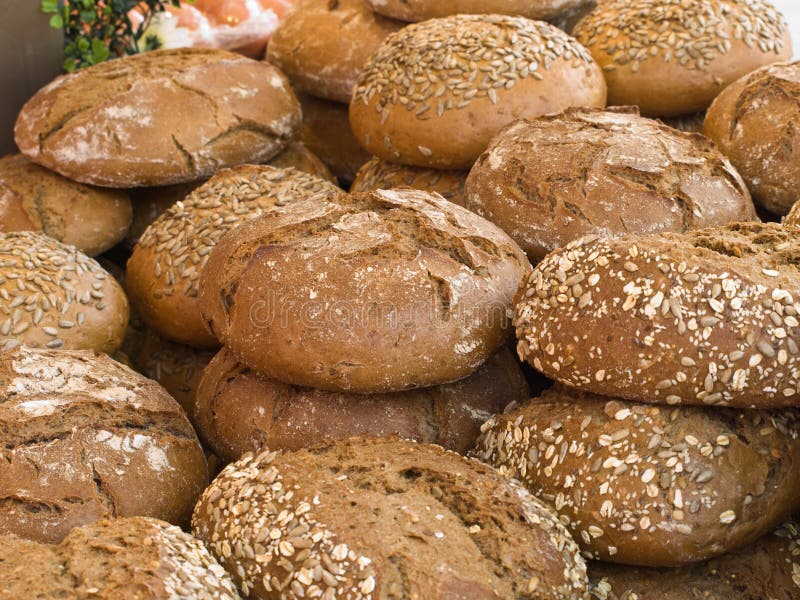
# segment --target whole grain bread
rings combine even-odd
[[[465,206],[464,188],[468,172],[451,170],[431,169],[391,163],[374,157],[370,161],[363,165],[357,174],[350,188],[350,193],[402,187],[406,187],[439,194],[449,201]]]
[[[492,357],[471,376],[456,383],[391,394],[361,394],[333,393],[307,388],[299,388],[261,377],[237,362],[230,352],[223,348],[207,367],[197,390],[193,419],[203,441],[224,459],[234,462],[246,452],[269,448],[275,450],[298,450],[328,439],[342,439],[353,435],[382,436],[395,434],[408,439],[439,444],[447,449],[463,453],[472,448],[483,422],[513,402],[520,402],[530,397],[530,391],[520,368],[509,349],[503,349]]]
[[[800,508],[800,497],[796,492],[800,483],[800,411],[789,409],[781,411],[747,411],[726,408],[655,406],[571,391],[557,386],[538,397],[486,422],[474,455],[524,483],[531,493],[554,505],[587,557],[620,563],[649,566],[675,566],[708,559],[747,545],[778,526]]]
[[[391,438],[353,438],[295,452],[250,454],[226,468],[205,492],[193,514],[193,531],[232,574],[243,593],[252,599],[318,597],[327,600],[342,596],[356,600],[402,598],[493,600],[508,599],[581,599],[588,598],[585,565],[574,542],[550,508],[489,467],[434,446]]]
[[[182,49],[153,51],[104,62],[58,78],[34,95],[22,109],[15,125],[16,144],[29,159],[77,181],[110,187],[160,186],[206,178],[221,168],[249,162],[262,162],[277,154],[291,139],[302,121],[299,105],[285,77],[271,65],[219,50]]]
[[[209,329],[244,364],[262,375],[287,383],[333,391],[384,393],[451,382],[469,376],[508,339],[509,329],[505,314],[512,308],[514,294],[530,267],[522,251],[498,227],[434,194],[403,188],[349,195],[324,196],[293,202],[248,222],[220,240],[212,252],[200,279],[199,305]]]
[[[640,117],[636,108],[595,109],[575,108],[562,113],[513,123],[498,134],[470,171],[466,186],[466,207],[500,226],[525,250],[532,261],[539,261],[549,252],[585,235],[595,234],[607,237],[629,234],[687,230],[739,221],[757,220],[750,194],[738,173],[712,143],[702,135],[682,133],[657,121]]]
[[[28,598],[117,600],[121,598],[140,600],[172,600],[180,598],[191,598],[201,600],[239,600],[240,596],[231,578],[198,540],[176,527],[151,517],[108,519],[73,529],[65,539],[57,544],[40,543],[9,535],[0,536],[0,597],[8,600]]]
[[[529,277],[516,311],[518,354],[541,372],[568,385],[601,394],[645,402],[769,408],[800,405],[800,377],[798,312],[800,308],[799,229],[771,223],[744,223],[683,233],[668,233],[608,239],[584,238],[550,254]]]
[[[5,454],[0,466],[0,532],[49,543],[58,543],[72,528],[109,516],[152,516],[177,524],[186,523],[197,498],[207,482],[207,467],[203,452],[192,428],[180,407],[160,386],[106,356],[84,351],[22,349],[0,354],[0,439]]]
[[[548,20],[580,7],[589,0],[367,0],[367,4],[378,13],[401,20],[415,22],[458,14],[501,14],[524,17],[537,20]]]

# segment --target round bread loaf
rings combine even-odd
[[[292,141],[282,152],[267,162],[266,164],[278,168],[293,168],[299,171],[313,175],[331,182],[336,183],[335,179],[328,167],[323,163],[321,159],[310,150],[300,141]]]
[[[123,338],[129,317],[128,301],[120,285],[94,260],[75,249],[40,233],[30,232],[0,233],[0,350],[8,350],[23,345],[34,347],[77,349],[90,349],[110,353],[118,348]]]
[[[350,108],[350,121],[357,140],[374,155],[389,161],[418,166],[447,169],[469,169],[498,131],[516,119],[557,112],[571,106],[604,107],[606,100],[606,89],[601,70],[584,48],[562,31],[546,23],[522,18],[496,15],[459,15],[411,25],[390,36],[368,62],[359,79]]]
[[[402,28],[404,23],[383,17],[373,12],[364,0],[297,0],[291,11],[284,16],[268,44],[267,59],[281,69],[296,88],[311,95],[346,104],[350,102],[355,84],[364,65],[388,35]]]
[[[395,164],[373,157],[370,161],[363,165],[357,174],[350,189],[350,193],[406,187],[433,193],[438,193],[446,199],[462,206],[465,204],[464,193],[464,188],[467,175],[466,171],[443,170]]]
[[[460,14],[500,14],[525,17],[531,19],[544,20],[556,17],[585,4],[589,0],[366,0],[367,4],[376,12],[397,19],[414,22]]]
[[[20,154],[0,157],[0,232],[23,231],[40,231],[91,256],[104,252],[120,241],[125,235],[131,223],[132,213],[130,198],[126,192],[95,188],[71,181],[30,161]]]
[[[794,521],[780,527],[774,532],[759,539],[756,543],[741,550],[700,564],[677,569],[658,569],[640,568],[596,562],[589,565],[590,577],[593,581],[592,600],[722,600],[726,599],[747,600],[791,600],[800,597],[800,530]]]
[[[238,360],[258,373],[283,382],[325,390],[364,393],[392,392],[456,381],[471,374],[508,339],[509,329],[506,315],[512,305],[514,295],[530,267],[522,251],[499,228],[443,198],[415,190],[406,189],[314,198],[284,206],[245,224],[218,242],[200,278],[200,308],[209,328]]]
[[[715,100],[708,112],[703,129],[704,133],[718,144],[721,151],[727,155],[745,179],[756,202],[771,212],[781,215],[786,214],[800,196],[800,133],[795,128],[800,119],[800,62],[765,67],[747,75],[726,88]]]
[[[585,238],[549,255],[529,277],[522,301],[517,305],[516,322],[519,356],[553,379],[599,394],[662,404],[688,404],[767,408],[800,405],[800,377],[798,312],[800,308],[800,277],[796,258],[800,252],[799,229],[771,223],[744,223],[686,233],[630,236],[613,240]]]
[[[33,96],[21,110],[14,130],[18,148],[30,159],[77,181],[111,187],[158,186],[206,178],[221,168],[247,162],[264,162],[279,152],[294,135],[301,122],[300,107],[283,74],[269,64],[219,50],[183,49],[153,51],[106,62],[60,77]]]
[[[456,383],[393,394],[359,395],[327,392],[306,388],[298,388],[258,376],[237,362],[230,352],[223,348],[206,368],[197,392],[194,419],[202,440],[224,459],[235,461],[246,452],[269,448],[275,450],[294,450],[307,447],[328,439],[342,439],[353,435],[382,436],[393,434],[418,441],[435,443],[463,454],[473,447],[482,423],[513,402],[520,402],[530,398],[530,391],[520,368],[508,349],[503,349],[492,357],[471,376]]]
[[[60,544],[39,543],[10,535],[0,536],[0,597],[9,599],[38,598],[90,598],[100,600],[117,600],[121,598],[141,600],[172,600],[180,598],[191,598],[199,600],[239,600],[240,596],[230,576],[199,541],[176,527],[152,518],[135,517],[131,518],[108,519],[73,529]]]
[[[134,249],[127,266],[126,285],[132,305],[144,322],[162,336],[174,341],[196,347],[216,347],[217,339],[204,328],[197,302],[200,274],[213,247],[225,234],[244,222],[262,215],[274,207],[307,198],[317,194],[336,195],[345,193],[331,183],[293,169],[282,169],[266,166],[243,165],[219,173],[180,202],[172,206],[147,228]]]
[[[0,355],[0,440],[5,450],[5,460],[0,463],[0,532],[45,542],[57,543],[74,527],[108,516],[152,516],[177,524],[186,523],[197,498],[207,482],[207,463],[194,431],[179,405],[160,386],[107,357],[86,351],[20,349]]]
[[[725,87],[743,75],[767,64],[789,59],[793,53],[787,22],[781,13],[765,0],[603,0],[576,24],[571,32],[589,51],[603,69],[608,85],[608,101],[610,105],[637,105],[645,116],[678,116],[705,110]]]
[[[541,260],[547,253],[585,235],[614,236],[662,231],[678,231],[757,219],[748,190],[736,171],[711,142],[701,135],[681,133],[657,121],[638,116],[635,109],[610,110],[570,109],[563,113],[532,120],[517,121],[498,134],[470,171],[466,186],[466,207],[500,226],[526,251],[531,261]]]
[[[324,100],[305,94],[298,94],[303,114],[303,122],[300,135],[302,142],[322,160],[345,187],[352,181],[360,167],[369,160],[370,154],[362,148],[355,138],[349,122],[347,105]]]
[[[587,596],[585,565],[572,539],[550,508],[489,467],[434,446],[391,438],[353,438],[291,453],[248,454],[224,470],[203,495],[192,518],[193,530],[228,570],[248,598],[351,598],[360,600],[397,598],[542,599],[581,599]]]
[[[531,493],[553,505],[587,557],[626,564],[650,566],[673,566],[704,560],[746,545],[775,528],[800,508],[798,461],[800,457],[800,412],[790,409],[778,412],[696,407],[654,406],[575,392],[557,386],[544,392],[542,396],[486,421],[476,447],[476,456],[524,483]]]

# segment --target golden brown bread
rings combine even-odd
[[[401,20],[415,22],[458,14],[501,14],[524,17],[537,20],[549,20],[580,7],[589,0],[367,0],[367,4],[378,13]]]
[[[373,157],[370,161],[364,164],[358,172],[350,188],[351,193],[403,187],[407,187],[433,193],[438,193],[446,199],[462,206],[465,205],[464,188],[467,175],[467,171],[459,171],[423,168],[392,163]]]

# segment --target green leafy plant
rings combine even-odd
[[[65,54],[64,69],[69,72],[113,58],[159,48],[159,39],[145,34],[155,14],[164,11],[170,6],[178,7],[181,0],[41,0],[41,7],[43,12],[50,15],[50,23],[52,27],[64,30]],[[142,23],[134,24],[129,17],[129,12],[136,7],[144,17]]]

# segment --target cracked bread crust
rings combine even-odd
[[[608,239],[586,237],[548,255],[528,278],[516,311],[518,354],[541,372],[570,386],[603,395],[653,403],[731,406],[746,408],[772,408],[800,406],[800,327],[797,314],[800,309],[800,287],[798,229],[771,223],[742,223],[678,234],[668,233]]]
[[[726,158],[704,136],[679,132],[656,121],[640,117],[636,108],[597,110],[578,108],[538,119],[517,121],[498,134],[471,170],[466,185],[466,207],[500,226],[525,250],[532,261],[539,261],[549,252],[585,235],[595,234],[607,237],[638,233],[686,230],[757,219],[747,187]]]
[[[549,20],[582,7],[588,0],[425,0],[367,0],[367,4],[376,12],[393,18],[414,22],[460,14],[501,14],[524,17],[536,20]]]
[[[193,530],[235,578],[244,594],[252,598],[307,598],[369,600],[402,598],[498,600],[502,599],[581,600],[588,597],[585,565],[574,542],[551,509],[490,467],[435,446],[390,438],[354,438],[295,452],[250,454],[228,466],[204,493],[193,515]]]
[[[465,205],[464,187],[468,172],[451,170],[431,169],[395,164],[374,157],[363,165],[357,174],[350,188],[350,193],[371,191],[381,189],[390,189],[400,187],[406,187],[439,194],[449,201],[461,206]]]
[[[218,50],[182,49],[153,51],[105,62],[58,78],[35,94],[22,109],[15,125],[15,139],[22,153],[32,160],[75,181],[109,187],[133,187],[166,185],[206,178],[221,168],[249,162],[265,162],[286,146],[301,124],[300,106],[285,77],[272,65]]]
[[[57,543],[73,528],[109,516],[153,516],[179,525],[187,522],[195,501],[207,482],[207,467],[202,448],[181,407],[160,386],[107,357],[89,352],[22,349],[0,355],[0,442],[5,458],[0,464],[0,531],[39,541]]]
[[[199,304],[209,328],[239,361],[261,374],[286,383],[327,390],[364,393],[397,391],[456,381],[471,374],[505,342],[510,332],[505,316],[512,306],[514,294],[531,266],[518,246],[496,226],[437,195],[405,188],[348,195],[322,196],[280,207],[245,224],[218,242],[201,277]]]

